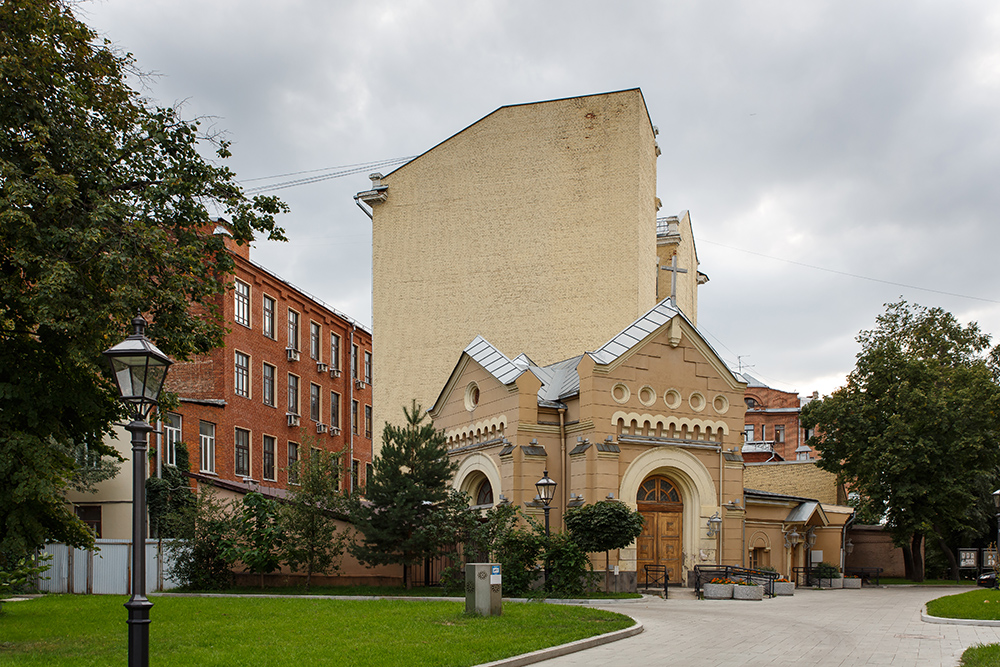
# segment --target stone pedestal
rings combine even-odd
[[[723,599],[731,599],[733,595],[734,584],[717,584],[707,583],[702,585],[705,600],[706,599],[718,600]]]
[[[857,577],[846,577],[842,579],[842,584],[844,589],[861,589],[862,580]]]
[[[795,584],[789,581],[787,582],[774,582],[774,593],[778,596],[790,596],[794,595]]]
[[[482,563],[467,563],[466,568],[466,601],[465,610],[467,614],[490,615],[502,615],[502,591],[501,568],[500,564]]]
[[[733,588],[733,599],[744,600],[763,600],[763,595],[764,587],[757,585],[735,585]]]

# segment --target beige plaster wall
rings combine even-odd
[[[826,504],[838,504],[838,491],[835,474],[819,469],[814,461],[789,461],[787,462],[747,464],[744,474],[744,481],[746,488],[814,499]]]
[[[132,497],[132,455],[130,434],[119,426],[114,426],[114,437],[105,443],[113,446],[126,461],[121,462],[118,474],[113,478],[102,482],[96,485],[94,492],[80,492],[71,490],[66,493],[66,500],[73,505],[101,505],[102,521],[102,538],[111,539],[131,539]],[[155,434],[151,434],[149,447],[155,451]]]
[[[599,346],[650,306],[655,294],[656,147],[651,124],[639,89],[502,108],[383,178],[388,200],[373,206],[373,319],[375,359],[374,396],[375,423],[379,425],[413,397],[428,408],[448,376],[460,351],[479,333],[510,356],[528,350],[537,363],[548,364]]]

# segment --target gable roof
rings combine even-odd
[[[528,367],[521,364],[515,364],[494,346],[481,336],[477,336],[463,351],[467,354],[504,385],[508,385],[519,377]]]
[[[679,314],[684,316],[668,297],[659,303],[624,329],[595,352],[586,353],[599,364],[607,365],[612,363],[653,332]]]

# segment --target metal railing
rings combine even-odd
[[[666,566],[662,565],[648,565],[644,565],[645,585],[646,589],[662,586],[664,593],[664,599],[668,598],[668,593],[669,575]]]
[[[764,594],[770,597],[775,597],[774,582],[782,576],[776,572],[744,568],[733,566],[725,566],[713,565],[709,566],[695,565],[695,595],[700,598],[702,594],[702,585],[709,582],[715,578],[721,578],[764,586]]]

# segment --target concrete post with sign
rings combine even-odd
[[[467,563],[466,568],[466,605],[465,610],[467,614],[490,615],[502,615],[502,577],[500,564],[490,563]]]

